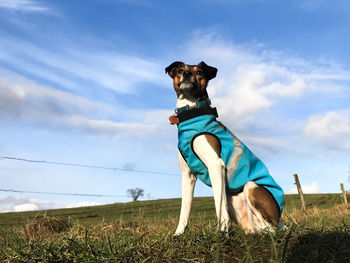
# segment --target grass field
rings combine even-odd
[[[300,203],[297,195],[287,195],[283,219],[288,228],[271,233],[244,235],[241,230],[233,226],[228,235],[224,236],[217,232],[213,198],[194,198],[191,216],[191,224],[185,234],[179,237],[172,236],[176,227],[181,203],[181,199],[172,199],[115,204],[102,206],[30,212],[0,214],[0,262],[350,262],[350,209],[341,204],[340,194],[305,195],[307,206],[307,213],[299,211]]]

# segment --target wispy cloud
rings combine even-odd
[[[11,38],[0,38],[0,51],[1,49],[0,59],[25,73],[30,74],[37,78],[45,79],[57,84],[67,89],[80,89],[82,85],[92,88],[106,88],[123,93],[132,93],[136,91],[138,86],[143,83],[153,83],[158,85],[164,83],[163,68],[161,68],[159,62],[132,55],[126,55],[110,49],[98,48],[95,46],[78,46],[70,42],[60,43],[65,48],[55,47],[54,51],[47,47],[40,47],[35,44]]]
[[[39,85],[31,81],[22,78],[21,82],[12,82],[0,77],[0,119],[5,119],[28,120],[32,123],[40,125],[47,128],[59,128],[71,130],[77,130],[81,132],[98,135],[109,135],[113,136],[139,134],[147,134],[162,130],[154,119],[154,111],[131,111],[101,103],[94,102],[72,94],[45,86]],[[122,120],[118,121],[113,120],[113,116],[122,113]],[[162,116],[167,113],[160,111],[158,115]]]
[[[50,8],[46,6],[41,2],[33,0],[3,0],[1,1],[0,2],[0,8],[3,8],[15,11],[19,11],[36,12],[46,12],[50,11]]]
[[[91,101],[75,94],[87,94],[89,89],[93,94],[97,94],[93,99],[97,101],[105,101],[99,95],[98,90],[108,89],[120,93],[138,93],[138,86],[149,82],[159,86],[166,85],[162,63],[139,56],[125,55],[114,50],[88,46],[78,46],[69,42],[63,43],[64,48],[58,48],[54,51],[47,47],[41,47],[30,42],[20,41],[11,37],[7,38],[0,37],[0,57],[0,61],[10,65],[17,69],[19,73],[29,75],[33,79],[49,81],[49,85],[40,85],[23,77],[20,82],[14,73],[0,68],[0,101],[3,102],[0,107],[0,117],[5,118],[19,117],[48,128],[52,127],[78,130],[86,133],[116,135],[124,134],[153,133],[158,128],[154,117],[148,117],[155,110],[143,111],[135,111],[116,106],[109,106],[105,104]],[[50,86],[62,88],[69,91],[58,90]],[[118,122],[114,119],[118,116]]]
[[[30,116],[34,117],[41,114],[55,115],[64,114],[81,114],[83,115],[91,113],[98,114],[105,114],[108,112],[115,111],[117,108],[108,105],[91,101],[70,93],[58,90],[45,86],[39,85],[34,82],[17,75],[17,81],[11,81],[0,75],[0,117],[9,117],[13,116],[18,117],[26,117]]]

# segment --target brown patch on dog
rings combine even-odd
[[[172,64],[165,68],[165,73],[170,74],[168,75],[173,79],[176,74],[178,69],[181,67],[185,66],[186,65],[182,62],[178,61],[174,62]]]
[[[213,136],[208,134],[204,134],[204,136],[207,141],[217,154],[219,158],[220,157],[221,151],[221,145],[217,138]]]
[[[208,99],[208,95],[206,89],[209,80],[210,80],[216,76],[217,70],[216,68],[209,66],[204,62],[202,62],[197,65],[187,65],[180,61],[176,61],[170,65],[166,68],[165,67],[165,72],[168,73],[171,78],[173,78],[173,83],[175,91],[178,97],[182,94],[178,84],[184,81],[192,83],[194,89],[192,95],[196,98]]]
[[[259,186],[249,189],[248,193],[248,197],[251,203],[261,214],[266,221],[270,223],[274,226],[277,226],[280,218],[279,209],[278,205],[276,201],[272,195],[267,189],[262,186],[258,185]]]
[[[207,81],[208,81],[216,77],[217,71],[218,70],[214,67],[209,66],[204,62],[203,61],[197,65],[199,66],[197,67],[201,68],[206,77]]]

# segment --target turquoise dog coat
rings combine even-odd
[[[221,152],[220,156],[226,166],[228,179],[232,175],[231,179],[226,186],[228,191],[234,193],[242,192],[244,186],[248,181],[252,181],[264,187],[272,194],[280,208],[281,214],[284,206],[284,194],[282,189],[274,180],[269,173],[265,165],[241,142],[225,127],[221,123],[217,121],[214,115],[209,114],[194,117],[178,123],[178,147],[180,152],[194,175],[207,185],[211,187],[211,183],[207,167],[204,164],[193,151],[193,142],[196,137],[202,134],[209,134],[217,138],[221,145]]]

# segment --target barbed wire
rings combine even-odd
[[[181,176],[178,174],[158,171],[142,170],[138,170],[123,168],[110,167],[91,165],[73,163],[59,162],[54,161],[36,160],[17,157],[11,156],[0,156],[0,160],[9,160],[27,162],[31,163],[48,164],[68,166],[87,168],[99,169],[130,172],[142,173],[155,174],[159,174],[173,176]],[[15,193],[30,194],[53,195],[70,196],[101,197],[105,197],[130,198],[130,196],[124,195],[95,194],[75,193],[49,192],[43,191],[15,190],[17,189],[10,189],[0,188],[0,192],[8,192]],[[138,198],[141,199],[147,200],[144,198]]]
[[[108,170],[120,171],[129,172],[141,173],[154,174],[158,174],[172,176],[181,176],[178,174],[159,171],[141,170],[139,170],[124,168],[109,167],[103,166],[91,165],[72,163],[60,162],[52,161],[38,160],[34,160],[23,158],[7,156],[0,156],[1,160],[7,159],[8,160],[20,161],[33,163],[50,164],[56,165],[69,166],[85,168],[101,169]]]
[[[50,195],[55,195],[74,196],[78,196],[101,197],[126,197],[130,198],[129,196],[119,195],[113,195],[97,194],[93,194],[75,193],[68,193],[50,192],[32,191],[21,190],[9,189],[0,189],[0,192],[4,192],[21,193],[37,194]]]

